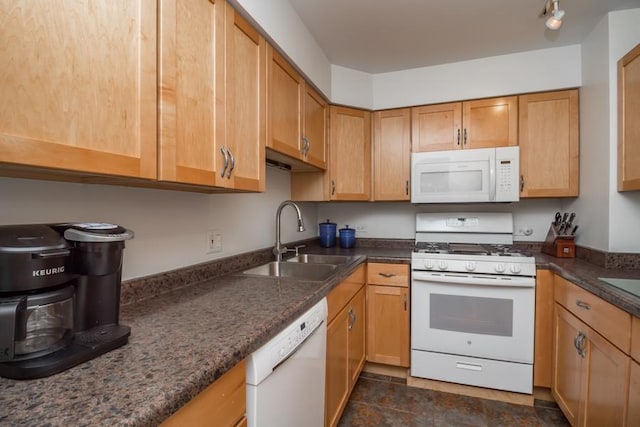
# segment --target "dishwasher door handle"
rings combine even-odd
[[[272,372],[274,372],[282,365],[300,350],[304,345],[318,330],[318,329],[322,327],[326,320],[322,320],[312,332],[302,341],[298,344],[294,350],[287,355],[284,359],[279,362],[273,367]]]

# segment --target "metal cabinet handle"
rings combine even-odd
[[[576,300],[576,305],[581,308],[588,310],[592,309],[591,308],[590,304],[587,303],[580,300]]]
[[[403,295],[403,301],[404,311],[407,311],[407,295],[405,292]]]
[[[460,145],[461,137],[461,133],[459,127],[457,130],[457,145]]]
[[[583,358],[587,357],[586,356],[586,352],[585,347],[586,336],[583,332],[579,332],[578,336],[576,338],[575,343],[578,354]]]
[[[306,143],[304,155],[307,156],[310,150],[311,144],[308,138],[306,136],[305,139],[305,145]]]
[[[405,192],[408,197],[409,194],[409,180],[406,180],[405,185]]]
[[[464,140],[463,144],[466,145],[467,145],[467,130],[465,127],[464,132]]]
[[[356,321],[356,317],[353,308],[351,308],[350,307],[349,312],[350,321],[348,325],[348,329],[351,330],[353,327]]]
[[[232,171],[234,170],[235,164],[235,159],[229,148],[227,148],[228,153],[230,157],[230,167],[227,176],[227,178],[231,178]]]
[[[331,194],[334,195],[335,195],[336,187],[335,181],[333,180],[331,181],[332,185],[332,189]]]
[[[521,175],[520,180],[520,192],[523,192],[525,183],[525,180],[523,175]]]
[[[225,147],[221,145],[220,149],[221,151],[224,156],[224,164],[221,173],[221,177],[224,178],[226,169],[227,169],[229,162],[229,157]]]
[[[395,277],[396,275],[397,274],[389,273],[377,273],[381,276],[387,278]]]

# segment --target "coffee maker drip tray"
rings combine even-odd
[[[86,347],[95,348],[100,346],[115,339],[119,339],[121,337],[128,337],[130,333],[130,329],[128,326],[111,324],[97,327],[77,333],[76,332],[75,339],[76,343]]]
[[[66,347],[53,353],[39,357],[31,359],[0,363],[0,376],[15,379],[29,379],[40,378],[56,374],[127,344],[130,333],[130,328],[123,325],[106,325],[75,334],[73,342]]]

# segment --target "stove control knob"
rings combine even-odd
[[[472,261],[468,261],[465,265],[466,270],[469,271],[474,271],[476,268],[476,263]]]
[[[442,260],[438,262],[438,266],[440,270],[446,270],[448,267],[448,265],[446,261],[444,260]]]
[[[424,263],[425,268],[428,270],[430,270],[434,268],[434,262],[431,260],[425,260]]]
[[[505,270],[505,265],[501,263],[499,263],[495,265],[495,271],[499,273],[503,273]]]
[[[510,268],[511,273],[517,274],[521,272],[521,265],[519,264],[512,264],[511,263]]]

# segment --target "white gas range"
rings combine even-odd
[[[412,255],[411,376],[524,393],[532,393],[535,293],[535,257],[512,247],[513,218],[511,213],[424,213],[416,215],[416,247]]]

